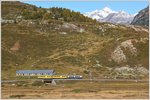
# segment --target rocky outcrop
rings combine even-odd
[[[127,40],[121,43],[120,44],[114,51],[111,55],[111,59],[116,62],[119,63],[126,62],[127,56],[124,52],[126,52],[128,50],[131,55],[133,56],[137,56],[137,49],[133,44],[133,42],[137,42],[135,43],[139,42],[144,41],[147,39],[143,39],[139,41],[135,39],[131,39]]]
[[[133,45],[132,40],[128,40],[123,42],[122,41],[121,46],[127,49],[129,49],[129,51],[130,51],[132,55],[136,55],[137,54],[137,50]]]
[[[9,49],[12,51],[18,51],[19,50],[21,46],[20,45],[20,41],[18,41]]]
[[[149,5],[148,7],[142,10],[136,15],[131,24],[135,25],[148,26],[149,26]]]
[[[125,62],[126,62],[126,56],[123,52],[123,51],[119,45],[112,54],[111,57],[114,61],[118,63]]]
[[[149,72],[148,69],[147,69],[140,64],[133,67],[132,65],[132,67],[128,65],[123,66],[119,67],[114,68],[116,69],[111,69],[109,75],[106,77],[111,78],[116,78],[114,79],[118,78],[131,79],[131,78],[136,79],[142,78],[143,77],[147,75],[148,75]]]

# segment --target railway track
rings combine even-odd
[[[112,81],[117,82],[148,82],[148,80],[140,80],[126,79],[45,79],[48,81],[54,80],[55,81],[90,81],[103,82],[114,82]],[[41,81],[44,79],[24,79],[20,80],[1,80],[1,83],[8,83],[19,82],[23,81],[21,82],[26,81]]]

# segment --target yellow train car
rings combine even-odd
[[[38,76],[39,79],[64,79],[69,78],[67,76],[63,75],[53,75],[51,76]]]

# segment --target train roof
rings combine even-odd
[[[16,73],[19,74],[35,74],[42,73],[53,74],[54,72],[54,70],[17,70]]]

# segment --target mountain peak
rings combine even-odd
[[[104,22],[116,23],[125,24],[130,24],[133,19],[135,15],[134,14],[130,14],[127,12],[122,10],[120,11],[114,11],[110,9],[110,8],[106,6],[105,8],[104,6],[104,8],[100,10],[96,10],[92,12],[88,12],[88,13],[89,14],[85,13],[85,16],[87,16],[93,19],[96,19],[97,21]]]
[[[122,10],[117,13],[121,13],[126,14],[127,12]]]
[[[108,7],[104,7],[102,10],[104,11],[111,12],[113,11]]]
[[[93,19],[100,20],[106,17],[111,13],[115,13],[115,11],[113,11],[108,7],[104,7],[103,9],[97,10],[93,10],[95,11],[85,13],[84,15],[89,17]]]

